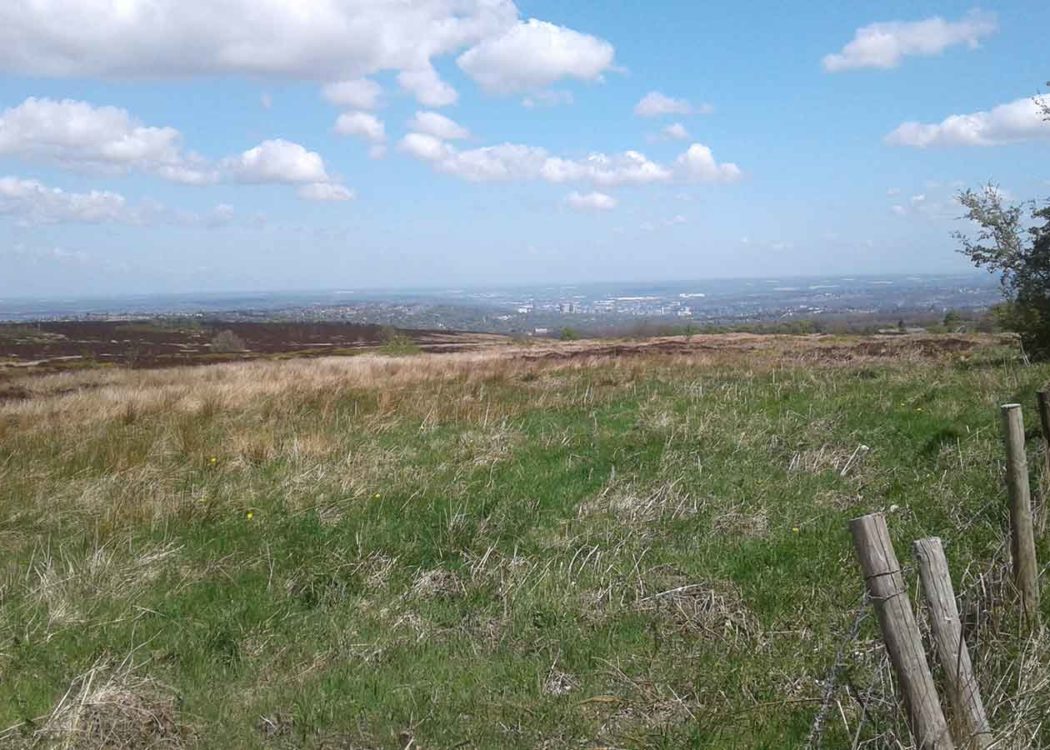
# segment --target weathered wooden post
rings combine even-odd
[[[1023,620],[1030,625],[1035,625],[1038,620],[1039,595],[1037,581],[1038,572],[1036,560],[1028,472],[1025,452],[1023,418],[1020,404],[1006,404],[1001,406],[1002,423],[1007,455],[1007,478],[1010,506],[1010,537],[1013,574]]]
[[[1043,441],[1043,470],[1040,485],[1042,489],[1039,499],[1039,511],[1036,515],[1036,525],[1038,533],[1042,535],[1046,533],[1047,517],[1050,512],[1050,499],[1046,496],[1050,491],[1050,388],[1044,388],[1037,392],[1037,402],[1040,419]]]
[[[874,605],[883,638],[898,680],[910,728],[917,745],[922,750],[950,750],[954,748],[926,658],[920,632],[912,610],[898,560],[892,546],[884,515],[877,513],[854,519],[849,523],[855,547],[870,598]]]
[[[954,710],[953,734],[958,747],[979,750],[987,749],[992,743],[991,730],[972,668],[971,660],[962,635],[960,619],[946,558],[939,538],[933,537],[914,541],[912,549],[918,565],[923,594],[929,611],[931,628],[938,657],[945,673],[951,703]]]

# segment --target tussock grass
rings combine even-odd
[[[0,746],[299,748],[787,747],[804,745],[837,654],[846,660],[823,737],[825,747],[896,747],[910,743],[871,617],[845,646],[862,589],[845,524],[852,515],[885,509],[903,560],[911,539],[934,534],[944,537],[986,701],[1001,742],[1046,746],[1050,659],[1045,634],[1023,638],[1011,613],[1003,536],[1006,518],[997,404],[1017,400],[1029,405],[1050,368],[1023,366],[1003,341],[977,338],[846,339],[729,336],[632,343],[576,342],[451,355],[375,356],[243,363],[158,371],[90,371],[10,380],[23,396],[0,405]]]

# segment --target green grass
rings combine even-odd
[[[948,360],[868,361],[856,366],[815,366],[757,356],[730,364],[685,364],[657,357],[564,370],[536,368],[389,388],[348,385],[312,393],[294,389],[231,409],[203,394],[195,408],[138,408],[57,431],[0,410],[0,727],[9,742],[30,741],[77,677],[97,666],[101,680],[124,671],[174,697],[185,744],[203,747],[400,747],[405,732],[424,748],[687,747],[794,747],[804,744],[828,672],[853,619],[862,589],[846,526],[851,516],[886,509],[901,559],[915,537],[942,536],[963,602],[979,603],[978,587],[1003,569],[1005,508],[996,405],[1013,399],[1030,406],[1050,367],[1024,367],[1000,349]],[[853,694],[889,697],[871,619],[847,653],[845,686],[837,694],[851,734],[862,716]],[[894,706],[873,703],[864,720],[861,739],[908,737]],[[996,657],[977,655],[986,686],[1017,666],[1008,653],[1018,642],[998,638]],[[830,716],[826,747],[850,745],[837,707]],[[998,727],[1017,721],[1015,707],[996,699],[990,709]],[[861,444],[869,446],[843,478],[840,469]]]

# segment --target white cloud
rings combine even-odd
[[[634,112],[637,116],[646,117],[654,117],[671,114],[685,115],[698,114],[709,114],[714,110],[710,104],[692,105],[688,100],[669,97],[657,91],[652,91],[645,95],[635,106]]]
[[[429,134],[410,132],[401,140],[400,148],[416,158],[426,161],[435,162],[443,159],[450,154],[451,148],[441,139]]]
[[[308,200],[322,202],[335,202],[352,200],[355,196],[351,190],[342,185],[330,183],[312,183],[299,188],[298,193],[299,197]]]
[[[138,216],[128,207],[126,199],[122,195],[107,191],[93,191],[86,193],[70,193],[57,188],[50,188],[35,180],[26,180],[8,176],[0,178],[0,214],[16,216],[24,223],[35,224],[70,223],[138,223]]]
[[[377,108],[381,100],[382,92],[381,86],[368,78],[361,78],[326,84],[322,89],[322,96],[329,102],[337,106],[347,107],[359,110],[369,110]]]
[[[676,166],[682,178],[705,182],[732,182],[738,180],[742,175],[741,171],[735,163],[717,163],[710,149],[702,144],[694,143],[676,161]]]
[[[419,159],[429,162],[438,170],[473,182],[540,180],[555,184],[587,182],[599,187],[610,187],[620,185],[639,185],[670,182],[676,178],[686,181],[729,182],[738,179],[742,173],[735,164],[718,164],[706,146],[695,144],[680,157],[673,168],[652,161],[638,151],[629,151],[611,155],[596,153],[578,159],[555,156],[542,147],[507,143],[461,151],[441,139],[429,134],[411,132],[401,140],[400,149]]]
[[[455,103],[458,99],[458,94],[453,87],[441,79],[434,68],[428,65],[420,68],[404,71],[398,74],[397,80],[401,88],[413,94],[419,103],[429,107],[444,107]]]
[[[1029,97],[998,106],[989,111],[982,111],[970,114],[951,115],[939,123],[927,124],[916,122],[905,122],[885,137],[886,142],[892,145],[917,147],[922,148],[934,146],[993,146],[1032,140],[1050,138],[1050,123],[1046,122],[1038,104]]]
[[[574,191],[565,198],[565,203],[570,207],[576,210],[583,211],[606,211],[614,209],[617,205],[617,200],[612,196],[599,192],[592,192],[584,194]]]
[[[181,134],[175,128],[145,126],[125,110],[114,107],[96,107],[84,101],[40,99],[30,97],[19,105],[0,113],[0,155],[48,163],[79,170],[124,173],[134,170],[151,173],[172,181],[194,184],[214,182],[218,178],[201,157],[183,152]]]
[[[522,105],[527,108],[546,107],[551,107],[571,104],[575,101],[572,92],[567,90],[557,90],[546,89],[537,91],[522,99]]]
[[[145,126],[121,108],[93,105],[84,101],[29,98],[19,105],[0,113],[0,155],[55,165],[67,169],[115,174],[140,172],[178,183],[200,185],[229,181],[249,183],[301,183],[331,182],[321,157],[298,144],[279,139],[267,141],[238,155],[215,163],[182,148],[182,135],[174,128]]]
[[[0,71],[38,76],[138,78],[207,75],[239,75],[292,77],[307,80],[351,80],[382,70],[413,70],[432,58],[453,53],[512,28],[518,23],[518,9],[511,0],[332,0],[319,3],[299,0],[233,0],[188,3],[184,0],[50,0],[46,2],[0,2]]]
[[[683,124],[676,122],[665,127],[661,132],[664,138],[672,140],[687,140],[690,138],[690,134]]]
[[[341,135],[347,135],[359,137],[376,144],[385,143],[386,135],[383,122],[371,113],[357,111],[342,114],[338,117],[335,127],[335,132]]]
[[[407,125],[411,131],[427,134],[443,140],[455,140],[468,138],[470,134],[468,130],[449,118],[436,112],[426,111],[418,111]]]
[[[299,144],[280,139],[265,141],[235,157],[223,160],[224,169],[235,181],[247,183],[284,183],[293,184],[330,182],[323,160],[316,152],[309,151]]]
[[[36,180],[8,176],[0,178],[0,216],[11,216],[24,226],[66,223],[148,225],[161,222],[175,226],[217,228],[228,226],[235,220],[235,210],[230,204],[219,204],[206,213],[170,210],[155,201],[144,201],[137,205],[131,205],[123,195],[110,191],[93,190],[81,193],[66,191],[60,188],[49,187]]]
[[[571,78],[588,81],[600,80],[603,73],[613,67],[614,49],[607,41],[541,20],[529,19],[510,28],[500,35],[487,38],[458,57],[457,62],[460,68],[486,90],[497,93],[510,93],[542,88],[562,78]]]
[[[464,179],[477,182],[527,180],[541,180],[552,183],[587,182],[602,186],[629,184],[643,184],[670,180],[671,171],[651,161],[641,154],[631,151],[618,155],[593,154],[583,159],[575,160],[553,156],[542,148],[509,143],[463,151],[459,151],[448,144],[427,142],[422,149],[416,138],[411,144],[406,144],[407,150],[435,163],[437,169]]]
[[[998,28],[995,15],[974,11],[957,21],[949,21],[936,17],[914,22],[897,21],[871,24],[858,29],[853,39],[838,53],[826,55],[822,62],[825,71],[832,72],[861,68],[878,68],[885,69],[897,67],[905,56],[931,56],[940,54],[950,46],[965,44],[971,49],[977,48],[981,38],[996,32]]]

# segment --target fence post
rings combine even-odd
[[[1040,484],[1039,511],[1036,517],[1038,534],[1042,535],[1046,533],[1047,516],[1050,511],[1047,494],[1050,493],[1050,389],[1045,388],[1037,392],[1037,402],[1043,441],[1043,470]]]
[[[920,632],[912,610],[898,560],[892,546],[884,515],[876,513],[853,519],[850,523],[855,548],[870,597],[874,605],[885,645],[898,680],[911,731],[919,750],[950,750],[954,748],[926,658]]]
[[[954,737],[959,747],[977,750],[988,748],[992,741],[991,731],[962,633],[958,610],[946,558],[939,537],[916,540],[911,548],[918,565],[923,594],[929,610],[931,628],[938,657],[946,676],[950,700],[954,711]]]
[[[1018,594],[1022,618],[1028,625],[1034,625],[1038,622],[1039,595],[1037,581],[1038,572],[1035,551],[1029,482],[1024,441],[1024,431],[1022,411],[1020,404],[1006,404],[1001,406],[1002,423],[1007,456],[1007,478],[1010,506],[1010,526],[1011,554],[1015,588]]]

